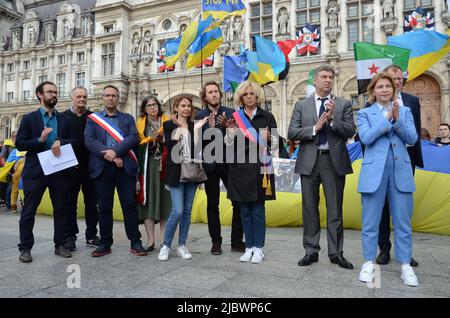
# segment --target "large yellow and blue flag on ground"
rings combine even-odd
[[[171,56],[166,56],[166,66],[170,67],[170,66],[174,65],[189,48],[197,38],[198,38],[211,26],[214,21],[210,15],[207,19],[193,22],[188,26],[181,37],[180,42],[178,46],[176,54]]]
[[[246,10],[245,6],[242,2],[242,0],[202,0],[202,4],[203,18],[211,16],[217,20],[222,20],[226,17],[232,15],[243,15]]]
[[[387,42],[388,45],[394,46],[411,50],[408,68],[408,81],[417,77],[423,73],[447,54],[450,52],[450,36],[434,31],[419,30],[421,31],[408,32],[401,35],[388,37]]]
[[[222,33],[221,28],[217,27],[211,30],[206,32],[196,39],[189,49],[189,54],[187,60],[186,66],[186,70],[187,70],[200,64],[205,59],[209,57],[223,42]]]
[[[256,52],[247,52],[247,68],[250,73],[249,80],[259,83],[263,85],[278,80],[278,76],[286,67],[286,62],[284,54],[279,47],[275,43],[260,36],[255,36]]]

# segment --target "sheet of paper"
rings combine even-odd
[[[61,155],[58,157],[54,156],[50,149],[44,152],[38,153],[38,158],[42,168],[45,175],[49,175],[62,170],[78,165],[78,162],[72,147],[71,144],[67,144],[60,147]]]

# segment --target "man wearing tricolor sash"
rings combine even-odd
[[[135,197],[136,191],[137,159],[133,149],[138,144],[138,136],[135,124],[134,118],[129,114],[118,111],[117,107],[119,102],[119,90],[115,86],[109,85],[104,88],[102,98],[105,108],[100,112],[89,115],[85,131],[85,144],[90,153],[89,164],[89,176],[94,179],[99,209],[99,222],[101,239],[100,246],[90,254],[94,257],[100,257],[111,253],[111,246],[113,242],[113,206],[115,189],[117,189],[122,209],[126,234],[131,243],[130,252],[139,256],[148,255],[143,247],[140,239],[141,235],[138,226],[138,215]]]

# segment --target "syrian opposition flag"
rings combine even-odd
[[[308,97],[313,94],[315,93],[314,77],[314,73],[315,69],[311,69],[309,73],[307,82],[306,91],[306,96]]]
[[[398,66],[403,70],[405,75],[407,71],[410,51],[409,49],[405,49],[393,46],[380,45],[364,42],[354,42],[354,53],[356,65],[356,69],[358,88],[358,94],[365,93],[372,77],[381,72],[388,66],[394,64]]]

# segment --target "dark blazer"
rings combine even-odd
[[[91,178],[97,178],[102,172],[107,162],[104,158],[102,151],[110,149],[106,147],[106,137],[107,133],[104,129],[88,118],[85,131],[84,130],[85,144],[90,153],[89,160],[89,173]],[[128,153],[129,149],[136,150],[134,149],[138,142],[138,135],[134,119],[130,114],[125,113],[118,111],[117,114],[119,128],[125,136],[123,142],[118,143],[111,149],[115,151],[118,157],[122,158],[123,162],[123,167],[126,173],[130,176],[136,176],[138,168],[136,162],[132,160]]]
[[[39,109],[27,114],[22,119],[17,135],[15,145],[19,151],[27,151],[25,162],[22,175],[23,178],[29,178],[29,179],[42,177],[44,176],[37,154],[46,150],[45,147],[45,143],[39,143],[38,139],[44,129],[44,125],[41,113]],[[62,145],[68,144],[70,143],[75,150],[78,146],[76,139],[76,133],[70,123],[62,113],[55,112],[57,119],[57,136],[60,140]]]
[[[84,131],[86,126],[87,118],[93,111],[88,110],[80,116],[77,115],[72,112],[71,109],[69,109],[62,113],[67,119],[70,123],[76,133],[76,137],[78,146],[77,149],[74,149],[77,159],[79,163],[78,166],[80,170],[86,175],[88,170],[89,152],[85,146],[84,135]]]
[[[319,134],[313,135],[313,127],[316,123],[318,119],[316,108],[315,94],[296,103],[289,126],[288,133],[288,139],[293,140],[300,140],[300,148],[295,167],[295,172],[304,175],[310,175],[316,162],[319,138]],[[350,101],[337,97],[335,99],[335,108],[333,116],[333,126],[329,126],[327,130],[327,137],[332,165],[337,174],[341,176],[352,173],[352,169],[351,164],[346,146],[346,141],[354,135],[356,129],[353,118],[353,112]]]
[[[413,95],[401,92],[401,96],[403,101],[404,106],[409,107],[413,116],[415,128],[418,135],[420,137],[421,125],[421,120],[420,103],[418,97]],[[422,153],[420,138],[416,142],[413,147],[407,147],[407,150],[410,156],[411,161],[414,165],[422,168],[424,167]]]
[[[420,104],[419,100],[416,96],[402,92],[401,95],[404,106],[409,107],[411,111],[414,121],[415,128],[418,135],[420,137],[421,125],[421,121]],[[415,167],[416,166],[423,168],[423,159],[420,138],[419,138],[413,147],[406,147],[412,163]],[[366,102],[365,108],[369,107],[372,105]],[[364,151],[364,145],[362,144],[363,153]]]
[[[165,122],[164,121],[163,125],[165,144],[168,150],[168,153],[166,161],[166,169],[164,179],[164,183],[170,186],[178,187],[180,183],[181,169],[181,163],[177,163],[173,161],[172,151],[175,146],[179,143],[179,141],[171,139],[172,134],[178,126],[171,120],[169,120]],[[188,123],[188,128],[191,138],[190,137],[191,145],[191,158],[194,158],[194,123],[190,121]]]
[[[222,106],[221,105],[218,111],[218,114],[222,115],[224,111],[226,116],[227,119],[232,118],[232,115],[234,111],[233,109]],[[207,106],[205,109],[197,113],[195,117],[195,120],[200,120],[210,115],[211,113],[210,109]],[[213,174],[215,170],[216,166],[216,162],[211,162],[213,163],[204,163],[203,166],[207,174]],[[215,139],[213,137],[212,140],[202,140],[202,145],[203,149],[211,142]],[[202,127],[202,133],[204,133],[206,129],[210,128],[207,121],[207,123]],[[226,127],[219,128],[215,127],[222,130],[222,136],[225,136],[226,131]],[[223,162],[225,162],[225,145],[224,143],[223,151],[224,155]]]
[[[243,137],[242,132],[238,129],[239,138],[245,140],[245,146],[241,147],[240,142],[235,141],[231,147],[234,147],[234,162],[228,165],[229,169],[227,191],[227,195],[230,200],[241,202],[261,202],[267,200],[275,200],[275,180],[273,174],[267,175],[270,179],[272,195],[265,195],[266,189],[262,188],[262,184],[264,175],[261,171],[263,164],[260,160],[256,144],[248,139]],[[256,130],[268,128],[276,130],[277,126],[274,116],[270,113],[258,107],[255,115],[252,120],[246,115],[248,119]],[[254,163],[249,163],[249,153],[256,153],[258,162]],[[240,163],[237,159],[242,157],[245,154],[245,163]],[[268,141],[268,146],[271,146],[270,141]]]

